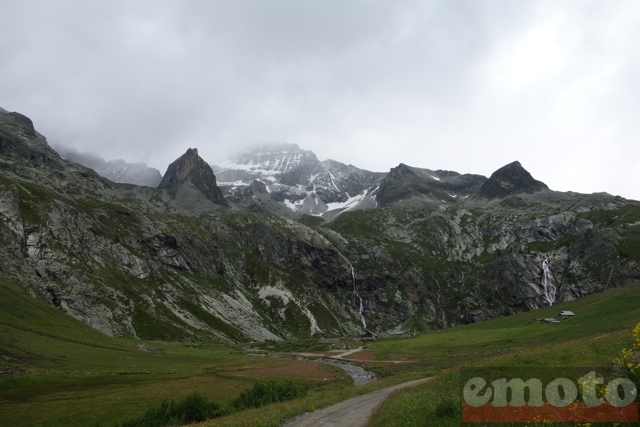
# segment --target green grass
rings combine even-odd
[[[341,215],[334,221],[328,227],[342,234],[365,237],[374,237],[380,235],[378,230],[382,220],[383,211],[367,210],[359,210],[357,211],[352,211]]]
[[[612,359],[618,356],[621,349],[632,341],[631,330],[640,320],[640,284],[628,286],[589,296],[584,299],[522,314],[451,329],[398,342],[389,340],[373,344],[382,360],[391,356],[411,358],[444,371],[429,383],[395,393],[382,407],[376,415],[371,426],[421,426],[425,425],[456,426],[460,423],[459,413],[445,418],[437,414],[439,406],[449,399],[459,403],[459,367],[470,366],[541,367],[611,366]],[[556,316],[560,310],[572,310],[577,316],[557,324],[539,324],[532,321],[536,318]]]
[[[181,400],[194,393],[226,406],[260,380],[287,378],[308,390],[307,395],[288,402],[275,403],[205,422],[203,426],[277,426],[285,419],[382,387],[440,372],[431,382],[396,393],[380,410],[373,425],[458,425],[458,416],[451,402],[458,402],[458,366],[569,366],[606,364],[631,340],[631,328],[640,320],[640,285],[636,284],[592,295],[581,300],[472,325],[457,327],[408,339],[382,340],[368,345],[379,362],[374,368],[380,380],[357,388],[340,372],[321,364],[318,378],[294,373],[299,367],[294,359],[250,356],[240,349],[210,343],[144,342],[149,348],[163,348],[163,352],[145,352],[135,349],[141,341],[108,337],[42,303],[5,279],[0,279],[0,369],[12,369],[19,373],[0,376],[0,418],[8,425],[84,426],[99,423],[106,427],[142,416],[165,400]],[[322,351],[328,348],[313,339],[269,344],[261,346],[268,351]],[[558,324],[537,324],[532,319],[557,315],[562,310],[573,310],[577,316]],[[414,362],[402,364],[381,363],[391,359],[406,359]]]
[[[351,387],[327,392],[313,392],[304,398],[232,415],[198,424],[202,427],[225,426],[251,426],[274,427],[296,415],[330,405],[350,397],[404,381],[439,373],[434,379],[422,385],[396,392],[382,407],[375,417],[371,426],[456,426],[460,425],[459,412],[452,407],[459,407],[459,366],[515,366],[522,367],[605,366],[631,341],[631,329],[640,319],[640,283],[592,295],[581,300],[476,324],[452,328],[408,339],[388,339],[369,344],[379,360],[410,359],[415,363],[397,364],[381,364],[375,367],[379,380],[356,389]],[[532,321],[536,318],[556,316],[561,310],[573,310],[578,316],[559,324],[539,324]],[[268,349],[276,351],[301,351],[301,347],[312,346],[312,342],[298,342],[298,346],[288,343],[270,344]]]
[[[562,247],[569,247],[576,237],[570,236],[565,236],[557,240],[549,241],[535,241],[528,244],[529,251],[533,251],[547,253],[558,249]]]
[[[249,410],[197,424],[198,427],[276,427],[281,426],[283,422],[301,414],[332,405],[350,398],[369,393],[376,390],[407,381],[429,375],[429,372],[421,372],[420,374],[412,373],[405,373],[397,376],[386,378],[357,387],[349,386],[333,387],[329,390],[313,390],[304,397],[292,401],[277,403],[254,409]]]
[[[342,378],[338,369],[324,365],[308,363],[309,374],[296,372],[302,362],[289,359],[251,356],[234,347],[203,343],[156,342],[111,338],[60,312],[27,294],[24,290],[0,277],[0,369],[11,370],[15,373],[0,376],[0,424],[15,426],[45,425],[50,426],[86,426],[100,422],[105,426],[142,416],[148,409],[158,405],[165,399],[183,399],[193,393],[198,393],[206,398],[224,405],[260,380],[268,379],[273,372],[303,387],[328,389],[347,386],[351,382]],[[136,349],[141,342],[152,349],[162,348],[164,352],[147,352]]]
[[[224,415],[240,412],[253,408],[258,408],[278,402],[286,402],[305,395],[306,390],[289,380],[283,379],[271,379],[267,381],[257,381],[252,388],[242,392],[225,407],[216,402],[211,401],[198,393],[191,394],[182,400],[164,400],[159,406],[150,408],[144,415],[118,424],[117,427],[158,427],[182,425],[218,418]]]
[[[370,345],[379,360],[398,358],[412,360],[428,368],[443,369],[472,360],[487,358],[520,350],[546,345],[560,344],[570,339],[598,336],[632,328],[640,319],[640,283],[591,295],[580,300],[470,325],[456,327],[400,341],[394,340],[382,340]],[[575,312],[576,316],[558,324],[540,324],[533,321],[537,318],[556,317],[562,309]],[[401,367],[394,366],[386,369],[392,373]]]
[[[622,241],[620,245],[620,255],[625,258],[628,258],[633,260],[640,261],[640,225],[636,225],[627,228],[626,232]]]
[[[614,225],[632,224],[640,221],[640,206],[631,204],[615,209],[600,209],[582,213],[578,215],[578,217],[587,219],[597,224]]]
[[[460,426],[460,412],[448,416],[438,415],[438,408],[445,401],[453,401],[459,409],[460,369],[452,368],[445,371],[428,383],[394,393],[376,414],[371,426],[375,427],[412,426],[423,426],[436,425],[445,427],[447,426]],[[614,332],[602,338],[592,337],[571,339],[566,342],[517,351],[500,356],[485,358],[467,362],[462,366],[477,366],[490,367],[494,366],[515,367],[542,367],[610,366],[612,357],[615,357],[621,348],[628,344],[631,338],[631,330]]]
[[[312,216],[307,214],[303,214],[298,220],[300,223],[310,227],[315,227],[321,225],[325,223],[325,220],[321,217]]]

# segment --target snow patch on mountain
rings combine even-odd
[[[361,194],[355,195],[357,196],[350,197],[344,202],[336,202],[327,204],[329,211],[334,210],[340,209],[344,209],[345,212],[357,206],[366,198],[369,193],[368,189]],[[375,192],[377,188],[372,191]]]
[[[294,143],[260,147],[246,152],[232,159],[212,165],[218,179],[218,185],[224,188],[233,200],[243,202],[248,205],[255,202],[255,195],[251,195],[241,188],[249,186],[256,180],[263,183],[271,201],[281,204],[284,210],[297,215],[307,214],[321,216],[332,211],[341,212],[358,208],[364,201],[367,207],[376,207],[372,197],[385,174],[371,172],[330,160],[320,162],[313,152],[301,149]]]

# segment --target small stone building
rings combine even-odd
[[[361,340],[364,341],[374,341],[378,340],[378,336],[372,332],[368,330],[361,336]]]

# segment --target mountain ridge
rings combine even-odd
[[[249,150],[230,161],[212,166],[227,197],[245,207],[254,206],[257,198],[264,204],[266,198],[250,190],[257,187],[265,189],[271,202],[270,212],[299,219],[302,215],[313,215],[331,222],[344,211],[382,207],[407,199],[416,198],[433,203],[461,203],[470,198],[503,199],[521,192],[532,192],[550,190],[547,185],[534,179],[518,160],[498,169],[488,178],[482,175],[413,167],[402,163],[386,172],[372,172],[331,159],[320,162],[312,151],[300,149],[296,144],[265,145]]]
[[[205,194],[217,177],[193,149],[184,154],[190,159],[183,167],[177,159],[165,189],[115,183],[82,166],[64,159],[40,142],[32,123],[17,115],[0,114],[0,274],[57,309],[109,335],[153,339],[212,339],[224,342],[357,335],[363,332],[364,318],[369,331],[429,331],[535,309],[628,283],[640,277],[640,203],[609,195],[554,192],[546,188],[512,192],[497,198],[472,197],[489,178],[399,165],[395,174],[371,175],[338,163],[321,163],[324,177],[308,175],[306,165],[299,175],[307,185],[287,186],[279,195],[293,204],[342,204],[341,214],[321,223],[322,218],[279,214],[285,210],[296,212],[270,196],[279,183],[259,177],[224,194],[232,208],[217,207]],[[340,182],[360,176],[372,209],[348,209],[364,204]],[[318,187],[329,188],[335,183],[335,198],[345,192],[346,200],[326,203],[318,196]],[[285,191],[301,186],[299,198],[293,203]],[[202,184],[189,178],[207,175]],[[380,206],[380,194],[391,200]],[[385,178],[395,186],[381,186]]]
[[[287,215],[295,218],[305,214],[330,217],[335,210],[342,211],[346,209],[343,205],[353,200],[355,196],[361,196],[364,200],[369,193],[369,200],[383,174],[371,172],[332,160],[319,161],[316,155],[311,151],[302,149],[296,144],[283,143],[267,145],[245,151],[227,162],[212,166],[228,197],[245,206],[249,205],[256,194],[237,187],[246,187],[256,180],[262,182],[269,194],[271,199],[281,204],[287,210],[279,209],[280,215]]]
[[[82,153],[59,144],[54,144],[52,148],[64,158],[94,170],[103,177],[117,183],[124,183],[152,187],[156,187],[163,180],[159,170],[148,166],[143,162],[131,163],[121,159],[110,160],[108,161],[96,155],[86,153]]]

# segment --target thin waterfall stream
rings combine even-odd
[[[555,302],[556,292],[556,288],[553,283],[553,277],[549,266],[548,257],[542,262],[542,286],[544,295],[543,296],[544,300],[551,306]]]
[[[353,290],[353,297],[352,304],[355,305],[355,298],[357,297],[359,301],[359,311],[360,321],[362,325],[364,330],[367,331],[367,327],[366,320],[363,314],[364,310],[364,306],[363,301],[360,295],[358,294],[356,284],[356,279],[355,270],[353,266],[347,258],[336,248],[336,250],[338,253],[345,261],[349,266],[352,278]]]

